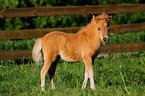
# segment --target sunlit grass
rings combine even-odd
[[[145,52],[144,51],[140,52],[136,53],[138,54],[131,54],[131,55],[124,53],[122,55],[114,54],[109,54],[109,57],[96,59],[94,65],[93,63],[94,75],[94,79],[96,87],[96,90],[91,90],[89,86],[90,86],[89,81],[86,89],[82,90],[81,89],[82,84],[84,79],[84,74],[85,66],[83,62],[71,63],[60,61],[58,64],[56,72],[55,77],[56,90],[52,90],[50,84],[48,77],[46,79],[46,89],[43,93],[41,90],[40,81],[40,73],[42,66],[38,66],[31,60],[16,60],[0,61],[0,83],[1,81],[0,90],[0,96],[10,96],[17,95],[26,96],[30,95],[35,96],[39,95],[40,96],[95,96],[105,96],[112,95],[116,96],[129,95],[129,92],[131,95],[138,96],[145,95],[145,73],[144,68],[145,70]],[[19,50],[32,50],[35,41],[31,39],[26,39],[22,40],[2,40],[0,44],[0,51]],[[115,34],[110,34],[110,44],[122,43],[139,42],[145,42],[145,32],[135,32],[131,33]],[[121,75],[120,73],[122,73],[122,77]],[[123,80],[122,78],[123,75]],[[124,78],[124,83],[123,81]]]
[[[129,95],[126,91],[121,75],[120,74],[121,72],[125,81],[126,87],[130,94],[139,96],[144,94],[145,84],[145,52],[141,52],[139,53],[134,55],[122,54],[121,56],[117,54],[112,54],[108,56],[110,57],[96,59],[94,64],[93,65],[94,73],[94,77],[96,88],[94,91],[90,89],[90,85],[88,81],[87,88],[81,91],[81,87],[84,79],[84,70],[85,68],[84,63],[80,62],[74,63],[70,63],[62,61],[59,62],[57,68],[56,72],[55,77],[56,90],[52,90],[50,84],[48,77],[46,79],[46,89],[43,93],[41,90],[40,81],[40,73],[42,66],[38,66],[30,60],[30,61],[25,64],[23,63],[18,65],[16,61],[10,60],[12,61],[1,61],[0,66],[0,80],[1,84],[0,93],[1,96],[6,95],[22,95],[24,96],[29,95],[36,96],[34,95],[55,96],[65,96],[63,95],[72,96],[102,96],[115,95],[120,96],[125,95]]]

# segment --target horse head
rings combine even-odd
[[[93,21],[95,21],[96,26],[95,24],[95,29],[99,36],[103,44],[107,44],[109,41],[109,32],[111,28],[110,25],[112,18],[112,16],[105,15],[105,13],[103,13],[103,14],[96,17],[93,15]]]

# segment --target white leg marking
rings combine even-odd
[[[93,68],[91,68],[91,70],[89,72],[90,81],[90,85],[91,89],[95,90],[96,88],[95,87],[93,75],[94,75],[93,70]]]
[[[91,89],[96,89],[95,86],[93,77],[91,75],[90,80],[90,85]]]
[[[53,80],[51,82],[52,89],[55,90],[55,84]]]
[[[85,70],[85,77],[84,81],[82,85],[82,89],[85,89],[87,84],[88,78],[88,72],[89,71]]]
[[[45,89],[45,72],[43,75],[42,72],[44,69],[45,68],[42,68],[41,73],[41,83],[42,91],[46,90]]]
[[[46,90],[45,89],[45,81],[44,79],[41,83],[42,91]]]

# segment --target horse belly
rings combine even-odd
[[[74,54],[70,54],[68,55],[63,52],[59,52],[61,53],[59,54],[62,59],[66,61],[72,62],[81,61],[81,57],[78,55]]]

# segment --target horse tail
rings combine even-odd
[[[36,38],[35,44],[32,51],[32,57],[35,62],[39,65],[42,65],[43,63],[42,50],[41,52],[42,48],[42,38],[38,38],[37,40]]]

